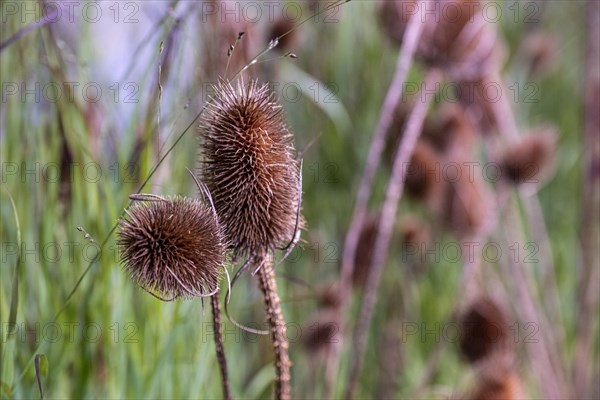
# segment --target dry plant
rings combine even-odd
[[[258,275],[260,288],[263,294],[275,355],[276,375],[275,398],[290,398],[290,366],[285,325],[277,292],[272,254],[276,249],[287,250],[293,247],[298,240],[302,220],[300,214],[301,186],[299,162],[295,158],[292,133],[287,128],[281,106],[276,101],[267,84],[261,86],[256,80],[246,84],[239,82],[235,87],[226,82],[221,82],[215,89],[214,99],[202,120],[200,128],[203,140],[202,155],[202,176],[213,196],[216,212],[224,228],[225,234],[235,259],[243,257],[249,259],[239,271],[250,268]]]
[[[137,201],[135,205],[125,212],[127,216],[119,221],[118,236],[118,245],[121,249],[121,260],[132,281],[157,299],[164,301],[172,301],[178,298],[203,297],[211,297],[212,316],[217,358],[221,373],[224,398],[231,399],[221,327],[221,320],[218,282],[224,268],[226,244],[223,231],[214,210],[200,201],[179,197],[164,197],[153,195],[132,195],[130,199]]]

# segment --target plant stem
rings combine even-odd
[[[218,290],[211,298],[211,303],[213,319],[213,324],[215,344],[217,360],[219,365],[221,375],[223,390],[223,398],[229,400],[233,399],[230,389],[227,369],[227,365],[223,342],[221,314],[220,301],[219,296],[220,292]]]
[[[369,150],[365,167],[360,181],[353,213],[343,247],[340,282],[340,325],[346,316],[349,300],[355,256],[360,234],[365,218],[374,178],[386,141],[386,137],[402,95],[404,86],[423,27],[420,14],[415,14],[408,22],[403,43],[398,56],[395,73],[382,106],[377,125],[375,129]],[[345,326],[339,326],[339,345],[335,347],[327,361],[326,382],[326,397],[331,397],[334,384],[336,380],[344,338]],[[430,0],[420,1],[418,9],[423,10]]]
[[[275,357],[276,380],[275,381],[275,399],[290,399],[290,372],[291,362],[289,356],[285,322],[281,309],[271,257],[265,254],[261,257],[257,257],[257,265],[263,264],[258,271],[259,285],[264,297],[266,313],[271,332]]]
[[[585,112],[584,120],[582,217],[580,234],[582,250],[582,263],[579,275],[577,303],[578,312],[576,330],[577,334],[575,354],[574,375],[575,397],[580,398],[593,396],[595,378],[594,361],[594,316],[598,316],[599,288],[599,280],[600,268],[598,264],[598,257],[600,234],[598,223],[600,203],[600,173],[598,169],[600,162],[600,141],[598,133],[600,128],[600,117],[597,110],[600,105],[600,67],[599,63],[600,49],[598,41],[600,18],[600,6],[598,2],[589,0],[586,6],[587,11],[585,65],[584,82],[584,98]]]
[[[386,261],[393,225],[395,220],[398,203],[402,195],[407,171],[406,166],[409,162],[424,122],[428,107],[432,97],[430,89],[440,80],[440,71],[432,70],[427,73],[423,88],[417,96],[415,105],[410,114],[404,131],[400,145],[395,157],[393,167],[379,221],[377,233],[363,298],[359,318],[355,329],[353,351],[350,367],[350,373],[345,398],[350,399],[354,397],[361,370],[370,326],[377,295],[380,279]]]

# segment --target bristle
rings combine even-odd
[[[246,85],[240,83],[234,88],[230,83],[222,82],[215,87],[215,97],[201,123],[204,158],[202,168],[203,179],[212,194],[216,210],[232,248],[240,255],[267,252],[287,244],[294,236],[299,201],[298,184],[298,164],[294,157],[293,136],[286,126],[282,109],[276,102],[267,84],[260,86],[255,80]]]
[[[553,128],[547,127],[542,127],[537,129],[519,142],[514,144],[507,149],[501,161],[502,174],[515,184],[528,183],[536,183],[539,179],[546,172],[552,161],[556,152],[556,142],[557,136]]]
[[[460,321],[460,348],[463,355],[469,362],[475,363],[495,355],[500,355],[511,352],[511,345],[510,324],[507,316],[503,309],[494,301],[486,297],[482,297],[472,302],[468,309],[463,314]]]
[[[201,296],[214,291],[217,287],[221,267],[224,260],[223,233],[211,209],[199,201],[180,197],[170,197],[163,200],[149,201],[135,204],[128,212],[126,218],[119,220],[118,239],[117,243],[121,251],[121,260],[125,269],[130,275],[132,280],[148,291],[172,298]]]

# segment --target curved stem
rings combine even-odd
[[[340,318],[345,318],[348,307],[355,256],[360,234],[365,218],[373,182],[385,144],[387,133],[392,123],[394,114],[400,102],[404,86],[423,27],[419,13],[417,13],[408,22],[403,43],[398,56],[395,73],[382,106],[377,125],[374,132],[356,197],[356,201],[347,234],[345,238],[342,255],[340,283],[340,297],[341,301]],[[345,326],[340,326],[339,345],[332,352],[327,361],[326,382],[326,397],[331,397],[334,383],[337,377],[345,333]],[[423,10],[430,0],[422,0],[417,8]]]
[[[395,219],[398,203],[402,195],[407,171],[405,167],[409,162],[424,122],[429,103],[432,97],[430,90],[440,79],[440,73],[436,70],[430,70],[427,75],[421,92],[417,96],[417,100],[407,122],[400,145],[395,157],[393,167],[379,221],[377,233],[363,298],[359,317],[354,336],[353,350],[350,367],[350,371],[345,398],[350,399],[354,397],[361,370],[370,326],[377,295],[380,279],[386,261],[393,225]]]
[[[211,298],[211,303],[213,319],[213,326],[217,360],[218,362],[221,375],[223,390],[223,398],[229,400],[233,399],[230,389],[227,369],[227,365],[223,341],[222,328],[221,311],[219,297],[219,292],[217,291]]]
[[[291,362],[289,357],[285,323],[281,309],[279,295],[278,297],[275,277],[272,260],[270,256],[265,254],[261,258],[259,255],[257,262],[265,262],[258,271],[259,285],[264,297],[266,313],[271,332],[275,357],[276,380],[275,381],[275,399],[290,399],[290,372]]]

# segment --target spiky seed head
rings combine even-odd
[[[202,165],[203,179],[212,194],[217,213],[231,247],[239,256],[268,251],[287,245],[295,233],[299,200],[298,178],[299,170],[292,141],[293,137],[286,125],[282,108],[276,101],[267,84],[259,85],[257,81],[252,81],[248,84],[238,83],[236,87],[222,81],[214,88],[215,96],[202,120],[200,127],[204,141],[202,151],[204,157]]]
[[[120,249],[121,261],[132,280],[151,293],[156,293],[163,297],[170,298],[202,296],[216,290],[224,258],[225,250],[223,234],[216,217],[212,210],[200,201],[176,196],[151,201],[137,202],[127,212],[127,216],[119,221],[117,243]]]
[[[460,322],[460,333],[459,343],[461,351],[465,358],[471,363],[475,363],[492,356],[502,358],[502,354],[510,354],[511,350],[510,329],[510,324],[507,316],[504,310],[492,299],[485,297],[480,297],[471,303],[462,316]]]
[[[514,144],[507,149],[501,161],[502,174],[515,184],[528,183],[537,183],[540,177],[544,175],[551,164],[556,152],[556,142],[557,136],[554,128],[547,126],[537,128],[526,137],[517,143]]]

